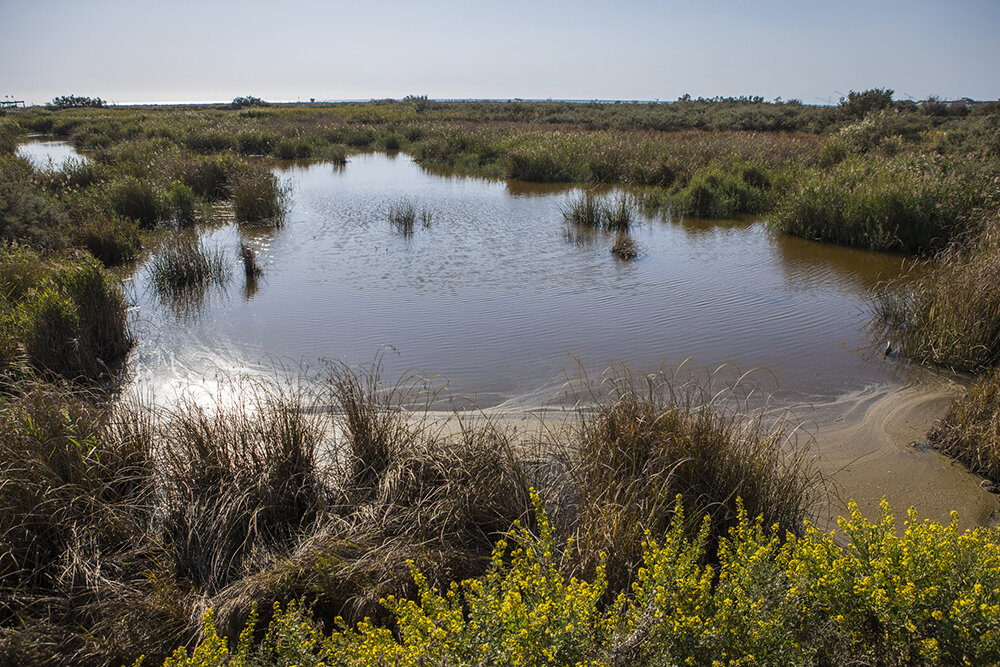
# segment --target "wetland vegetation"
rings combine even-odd
[[[615,233],[614,255],[635,259],[635,241],[626,234],[638,209],[707,217],[763,216],[775,231],[838,244],[922,254],[926,264],[917,278],[883,285],[870,297],[874,325],[906,357],[983,376],[930,437],[940,449],[999,483],[997,369],[1000,364],[1000,242],[1000,104],[893,101],[891,91],[852,93],[833,108],[749,98],[646,103],[438,102],[423,98],[340,105],[264,105],[258,98],[226,106],[126,108],[73,104],[0,116],[0,497],[0,662],[86,664],[159,663],[183,645],[171,664],[344,664],[517,663],[670,664],[690,655],[698,665],[753,655],[763,664],[840,664],[851,658],[881,664],[1000,662],[1000,548],[994,528],[968,532],[910,517],[900,536],[888,509],[873,523],[856,513],[841,524],[845,545],[805,525],[816,480],[782,427],[751,411],[734,412],[694,386],[619,377],[528,453],[499,422],[457,414],[461,427],[449,433],[406,418],[412,384],[384,387],[376,370],[333,369],[318,392],[252,384],[236,392],[243,400],[209,409],[189,401],[167,408],[114,395],[133,339],[119,275],[145,250],[164,245],[152,262],[157,289],[173,294],[225,279],[231,268],[221,255],[185,239],[186,228],[221,220],[263,229],[282,225],[289,197],[270,160],[317,158],[337,163],[363,150],[403,150],[423,163],[486,177],[632,187],[630,198],[584,194],[563,212],[571,223]],[[60,168],[34,165],[15,151],[29,132],[70,140],[83,157]],[[407,200],[388,214],[404,235],[432,215]],[[260,273],[252,248],[239,247],[248,283]]]

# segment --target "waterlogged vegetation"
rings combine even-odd
[[[892,518],[887,507],[874,523],[853,512],[834,538],[805,523],[817,482],[783,425],[720,403],[703,390],[621,379],[527,452],[500,423],[460,415],[454,432],[430,427],[403,412],[416,385],[382,386],[377,375],[335,368],[318,391],[242,385],[237,402],[208,408],[187,401],[168,407],[113,398],[116,374],[133,343],[122,288],[106,267],[128,266],[150,248],[154,288],[176,309],[228,277],[233,267],[184,228],[226,220],[265,232],[282,225],[290,194],[266,159],[321,159],[338,164],[362,150],[404,150],[423,163],[488,177],[630,187],[615,199],[588,191],[563,211],[570,225],[615,235],[611,253],[625,261],[638,255],[630,230],[638,210],[707,217],[764,216],[775,230],[822,241],[931,256],[919,277],[882,286],[871,299],[875,326],[903,356],[983,375],[930,436],[933,444],[999,484],[1000,248],[996,213],[1000,200],[1000,107],[995,103],[896,102],[888,90],[850,93],[834,108],[749,98],[625,104],[437,102],[422,97],[341,105],[268,105],[250,95],[223,107],[116,109],[71,96],[51,109],[19,111],[0,118],[0,586],[0,663],[130,664],[144,653],[146,664],[648,664],[988,664],[1000,661],[1000,538],[995,531]],[[65,138],[85,157],[59,166],[35,166],[15,151],[28,132]],[[431,221],[430,209],[400,200],[388,218],[405,236]],[[239,246],[248,290],[261,271],[253,249]]]

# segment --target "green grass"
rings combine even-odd
[[[225,285],[231,276],[231,267],[224,251],[219,248],[210,249],[204,246],[198,239],[191,237],[176,237],[170,241],[160,250],[154,254],[150,266],[150,278],[156,291],[165,298],[172,300],[182,299],[192,294],[203,294],[206,289],[214,285]]]
[[[257,167],[246,169],[238,173],[231,184],[231,193],[237,222],[279,227],[283,224],[289,194],[288,189],[280,184],[277,177],[265,168]]]
[[[413,232],[415,224],[419,219],[423,228],[428,228],[431,226],[433,215],[430,210],[423,208],[418,209],[417,205],[407,199],[403,199],[391,204],[388,211],[388,219],[395,229],[405,236],[410,236]]]
[[[966,229],[976,207],[984,205],[992,197],[991,190],[978,176],[967,175],[939,160],[904,155],[893,159],[864,157],[845,159],[829,170],[811,172],[804,176],[781,201],[772,219],[775,228],[783,232],[817,240],[880,250],[898,250],[908,252],[927,252],[942,248]]]
[[[30,249],[0,249],[0,303],[4,304],[5,316],[0,321],[4,331],[5,363],[7,372],[21,360],[36,371],[47,376],[72,380],[93,381],[115,372],[131,348],[132,339],[128,330],[125,300],[115,280],[105,272],[95,260],[89,256],[45,259]]]
[[[573,200],[569,201],[562,211],[564,219],[572,223],[588,228],[599,229],[607,231],[627,231],[632,221],[634,214],[634,207],[630,197],[624,193],[614,197],[600,197],[591,192],[585,192]]]

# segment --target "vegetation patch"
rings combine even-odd
[[[557,539],[538,497],[534,495],[538,530],[517,528],[496,544],[486,574],[435,589],[418,567],[411,570],[416,592],[412,599],[387,598],[381,602],[393,621],[386,627],[366,621],[353,626],[340,622],[327,635],[305,606],[294,603],[273,609],[263,642],[253,643],[259,617],[255,612],[237,642],[220,636],[211,611],[203,617],[204,640],[190,652],[180,647],[164,666],[222,666],[230,663],[362,665],[493,664],[613,665],[640,664],[843,664],[860,660],[881,664],[989,664],[1000,660],[1000,554],[993,532],[983,529],[961,533],[954,522],[947,526],[921,521],[911,509],[901,538],[886,504],[877,523],[869,522],[854,508],[850,518],[839,521],[845,547],[809,525],[801,537],[785,534],[740,510],[737,524],[721,538],[717,562],[704,565],[705,541],[713,526],[706,518],[696,538],[689,538],[680,506],[666,533],[643,540],[641,572],[634,586],[606,606],[599,604],[608,584],[602,567],[590,578],[569,578],[560,570],[560,555],[567,546]]]
[[[1000,367],[982,377],[971,387],[966,396],[957,400],[946,415],[929,435],[929,441],[944,454],[960,460],[972,470],[982,475],[992,482],[994,490],[1000,485]]]
[[[279,183],[277,176],[263,168],[245,169],[236,175],[230,187],[236,219],[239,222],[280,227],[283,223],[289,191]]]
[[[105,272],[95,260],[88,256],[46,260],[33,251],[22,248],[2,248],[0,252],[0,298],[5,312],[0,321],[4,368],[0,368],[0,376],[11,377],[18,367],[29,368],[46,375],[72,380],[94,380],[107,375],[120,365],[133,343],[127,327],[126,303],[115,280]]]
[[[871,307],[877,324],[903,355],[923,361],[969,371],[980,371],[1000,365],[1000,220],[994,215],[983,221],[976,232],[967,234],[962,242],[957,242],[938,255],[934,263],[915,279],[883,286],[873,297]]]
[[[583,227],[619,232],[626,232],[631,224],[634,214],[634,206],[630,197],[624,194],[620,194],[616,197],[600,197],[591,192],[585,192],[576,199],[569,202],[563,209],[563,217],[568,221]]]

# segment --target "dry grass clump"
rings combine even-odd
[[[588,573],[598,565],[598,553],[606,553],[609,590],[612,595],[627,588],[642,562],[642,541],[647,530],[654,536],[666,534],[680,493],[692,522],[690,535],[695,535],[701,518],[708,513],[713,519],[707,554],[714,559],[716,543],[738,520],[737,498],[741,498],[749,516],[763,516],[765,524],[799,533],[815,485],[801,449],[788,447],[790,440],[780,424],[772,426],[762,418],[724,405],[722,399],[727,393],[712,395],[709,384],[682,385],[657,375],[638,381],[625,372],[609,377],[606,396],[595,400],[593,409],[580,410],[578,424],[570,438],[557,445],[566,474],[559,497],[573,499],[557,507],[552,519],[575,539],[574,567]],[[737,398],[735,390],[728,397]]]
[[[871,305],[877,324],[883,327],[889,338],[898,343],[902,355],[960,370],[980,370],[1000,364],[1000,217],[994,215],[982,222],[978,231],[953,244],[938,255],[928,271],[914,281],[887,284],[873,296]]]
[[[611,253],[616,257],[624,261],[630,261],[634,259],[638,256],[638,248],[635,242],[630,235],[624,232],[619,232],[616,236],[615,241],[611,248]]]
[[[973,471],[983,475],[996,485],[1000,485],[1000,367],[978,380],[965,397],[955,401],[947,414],[935,427],[929,435],[929,441],[944,454],[956,458],[964,463]]]
[[[495,544],[517,522],[536,531],[531,489],[538,489],[556,518],[560,538],[575,537],[575,545],[559,558],[569,572],[592,572],[601,549],[608,552],[610,596],[624,589],[634,578],[646,529],[660,535],[669,526],[678,493],[685,493],[685,506],[712,514],[719,534],[735,523],[737,495],[766,520],[794,530],[803,514],[806,484],[799,459],[783,460],[781,434],[709,405],[699,405],[652,383],[647,394],[622,380],[592,409],[581,410],[577,427],[553,432],[547,453],[529,455],[512,433],[484,416],[452,415],[449,429],[408,410],[426,397],[417,380],[383,386],[377,365],[365,370],[336,367],[319,393],[253,383],[235,388],[236,402],[206,407],[187,400],[168,410],[140,400],[106,407],[87,397],[41,388],[0,404],[0,563],[0,655],[13,662],[54,662],[64,664],[129,664],[142,652],[153,662],[199,637],[201,611],[212,608],[220,631],[234,639],[245,625],[254,602],[265,623],[275,602],[305,599],[320,621],[385,619],[381,597],[416,594],[408,563],[415,562],[434,587],[485,573]]]

